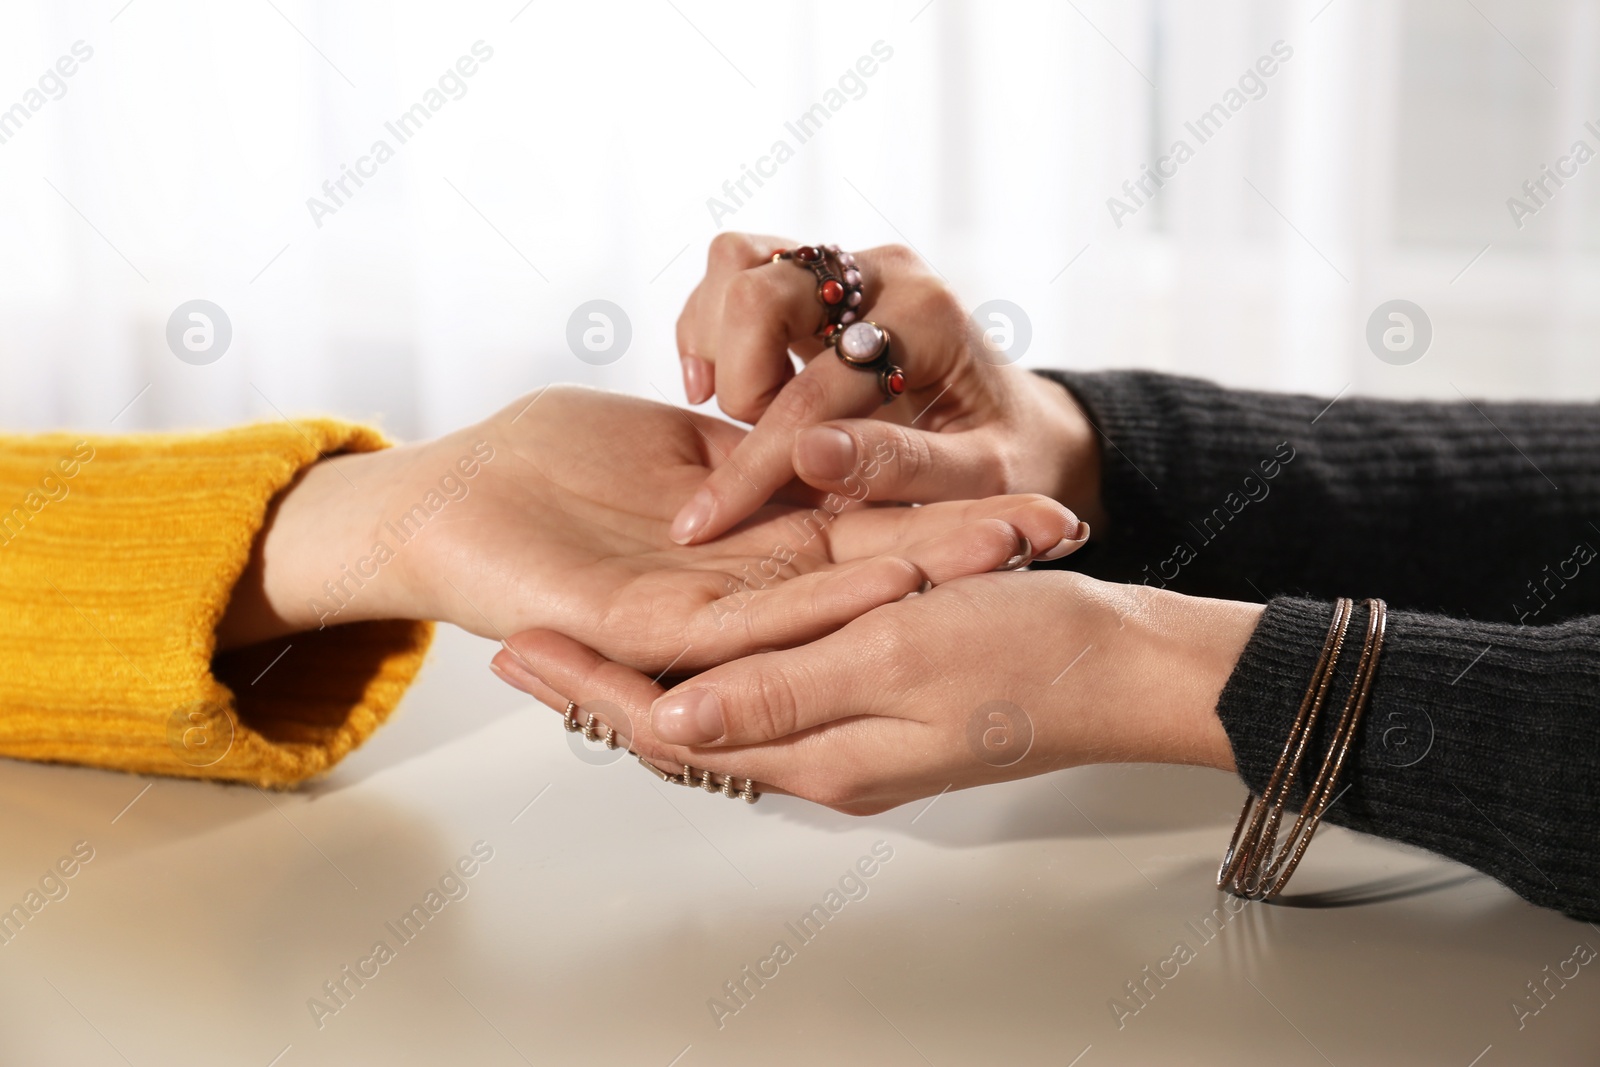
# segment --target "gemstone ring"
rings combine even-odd
[[[904,370],[892,361],[892,339],[888,330],[873,321],[863,320],[849,324],[828,339],[841,361],[854,368],[877,372],[880,390],[886,404],[904,394],[907,385]]]

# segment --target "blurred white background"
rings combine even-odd
[[[467,422],[548,381],[575,380],[681,401],[672,325],[719,226],[862,246],[898,240],[916,247],[974,305],[997,297],[1020,305],[1032,321],[1029,366],[1154,366],[1262,388],[1397,395],[1597,396],[1600,386],[1593,342],[1600,304],[1600,161],[1582,166],[1519,227],[1506,202],[1583,139],[1599,150],[1600,4],[1594,0],[1309,0],[1305,2],[1105,0],[992,4],[963,0],[806,4],[668,0],[617,2],[314,3],[309,0],[106,0],[5,5],[0,48],[0,424],[118,429],[213,425],[311,411],[374,419],[405,438]],[[1279,41],[1293,54],[1152,199],[1116,225],[1106,203],[1185,132]],[[1392,297],[1419,303],[1435,330],[1427,356],[1406,367],[1379,362],[1364,341],[1368,314]],[[166,320],[182,301],[214,300],[232,320],[232,345],[214,364],[189,366],[167,349]],[[576,359],[565,338],[573,309],[593,298],[620,304],[633,323],[627,353],[600,368]],[[403,146],[387,128],[480,43],[493,51]],[[787,128],[880,43],[892,52],[804,145]],[[318,225],[306,203],[382,138],[396,153]],[[716,221],[706,203],[783,138],[795,154],[730,214]],[[46,74],[81,41],[93,54],[59,83]]]

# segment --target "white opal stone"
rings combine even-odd
[[[884,339],[881,330],[870,322],[859,322],[848,326],[841,335],[839,345],[841,353],[852,362],[869,362],[881,353]]]
[[[848,300],[848,305],[851,307],[857,307],[861,303],[862,295],[858,290],[850,293]]]
[[[842,264],[847,267],[852,268],[856,266],[856,257],[851,253],[844,253],[839,257]]]
[[[858,271],[853,269],[845,271],[844,280],[847,285],[854,286],[859,285],[861,281],[861,277]]]

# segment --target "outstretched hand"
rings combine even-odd
[[[842,495],[825,497],[802,487],[763,506],[729,535],[707,545],[680,548],[667,536],[672,517],[710,473],[724,467],[747,432],[723,421],[650,401],[558,385],[515,403],[481,423],[425,444],[334,458],[315,465],[279,501],[219,636],[226,645],[366,618],[442,619],[494,640],[534,627],[556,629],[632,668],[651,672],[696,670],[761,649],[788,647],[828,633],[869,609],[955,577],[1067,554],[1081,544],[1079,521],[1063,507],[1043,497],[1015,496],[918,508],[862,507],[884,462],[868,457]]]

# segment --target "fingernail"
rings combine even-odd
[[[690,403],[698,405],[709,399],[713,391],[710,378],[710,365],[703,359],[693,356],[687,356],[683,360],[686,396]]]
[[[533,695],[534,685],[539,681],[532,673],[513,659],[508,658],[504,661],[497,660],[491,662],[490,669],[512,687]]]
[[[1009,558],[996,569],[1000,571],[1013,571],[1025,568],[1033,559],[1032,547],[1030,541],[1024,536],[1019,536],[1020,548],[1018,552]]]
[[[683,507],[674,520],[669,533],[670,539],[679,544],[688,544],[701,529],[705,527],[710,520],[714,509],[714,500],[709,491],[703,489],[696,492],[690,501]]]
[[[1065,537],[1048,551],[1036,557],[1039,561],[1049,561],[1061,558],[1081,547],[1088,540],[1091,531],[1088,523],[1080,520],[1076,530],[1071,536]]]
[[[659,739],[670,744],[691,745],[707,743],[723,736],[725,731],[720,701],[715,692],[705,689],[693,689],[663,698],[654,704],[651,714],[652,729]]]
[[[796,460],[799,473],[824,481],[842,480],[854,470],[857,460],[856,440],[847,433],[833,427],[813,427],[801,433],[797,442]]]

